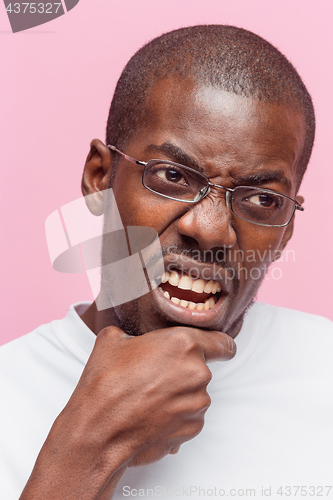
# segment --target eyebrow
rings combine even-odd
[[[259,185],[263,184],[267,182],[271,182],[273,181],[281,183],[287,187],[285,188],[291,189],[292,185],[290,180],[285,177],[283,170],[270,170],[272,171],[260,172],[251,174],[241,177],[235,177],[234,180],[238,185]]]
[[[168,142],[164,142],[162,145],[151,144],[145,149],[148,151],[162,153],[175,162],[189,167],[194,169],[205,175],[203,168],[192,157],[187,154],[180,148]],[[240,177],[235,176],[233,179],[237,185],[260,185],[269,182],[279,182],[286,186],[287,190],[292,188],[291,181],[285,177],[283,170],[279,169],[280,170],[274,170],[263,172],[259,172]]]
[[[203,169],[192,157],[187,154],[180,148],[168,142],[165,142],[161,145],[150,144],[145,150],[164,154],[172,161],[189,167],[202,173],[203,173]]]

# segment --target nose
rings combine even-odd
[[[178,221],[178,230],[181,235],[196,241],[198,248],[204,250],[211,250],[214,248],[231,248],[235,245],[237,240],[235,231],[231,223],[232,215],[231,210],[227,209],[225,198],[211,194],[201,200],[198,204],[192,205],[190,209],[182,215]]]

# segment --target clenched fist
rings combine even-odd
[[[131,337],[118,328],[111,326],[103,330],[98,334],[94,348],[80,379],[68,403],[55,422],[37,460],[33,473],[20,500],[45,498],[88,499],[107,498],[102,495],[108,492],[109,497],[126,466],[143,465],[160,459],[168,453],[175,453],[184,442],[196,436],[204,426],[204,415],[210,404],[207,386],[211,378],[211,373],[205,362],[215,360],[229,360],[235,355],[236,347],[232,338],[223,333],[187,327],[176,327],[154,331],[138,337]],[[33,496],[34,492],[42,492],[39,496]]]

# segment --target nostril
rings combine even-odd
[[[182,248],[188,248],[192,250],[195,249],[198,251],[199,251],[199,244],[197,240],[193,237],[189,236],[185,234],[182,234],[182,238],[183,242]]]

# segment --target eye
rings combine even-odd
[[[183,174],[180,171],[173,167],[160,167],[157,169],[155,169],[155,175],[161,179],[172,183],[183,185],[187,185],[187,183],[185,179]]]
[[[247,198],[248,201],[256,206],[264,208],[277,209],[281,207],[281,200],[279,196],[268,193],[263,192],[261,193],[257,193]]]

